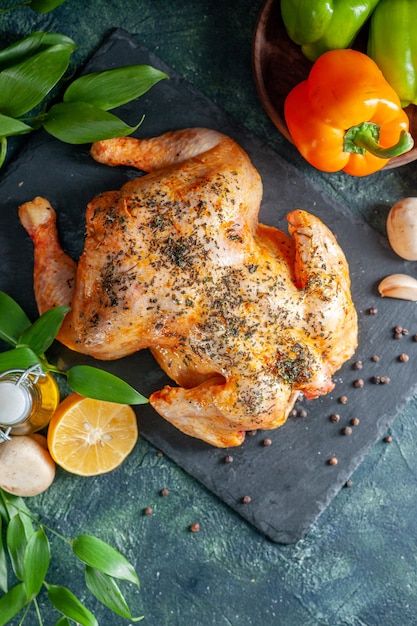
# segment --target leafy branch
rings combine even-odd
[[[63,101],[48,107],[44,100],[63,78],[69,66],[71,54],[77,46],[73,40],[63,34],[44,32],[35,32],[0,51],[0,168],[3,164],[7,153],[7,141],[9,137],[27,134],[42,127],[52,136],[65,143],[79,144],[128,135],[135,131],[142,123],[143,117],[135,126],[131,126],[109,111],[140,97],[159,81],[168,77],[165,73],[148,65],[132,65],[83,75],[69,84],[63,95]]]
[[[139,579],[133,566],[123,555],[107,543],[92,535],[79,535],[72,539],[67,538],[36,519],[30,512],[23,499],[0,490],[0,590],[5,593],[0,599],[0,626],[4,626],[24,609],[21,625],[33,605],[38,618],[38,624],[43,626],[37,597],[45,587],[50,602],[63,617],[56,622],[56,626],[69,626],[69,619],[83,626],[99,626],[95,616],[67,587],[50,583],[46,580],[51,558],[50,544],[46,531],[52,534],[69,545],[75,557],[83,563],[86,586],[96,599],[114,613],[133,622],[142,620],[143,616],[133,617],[117,581],[122,580],[140,587]],[[9,571],[10,564],[18,583],[9,588]]]
[[[36,364],[40,364],[44,372],[51,372],[65,376],[70,387],[75,391],[84,396],[118,403],[134,405],[148,403],[147,399],[127,383],[115,375],[95,367],[84,365],[74,366],[65,371],[50,363],[45,354],[57,336],[65,315],[70,311],[70,307],[62,306],[56,307],[44,312],[33,324],[18,303],[6,293],[0,291],[0,338],[13,347],[0,354],[0,371],[4,371],[16,369],[26,369]]]

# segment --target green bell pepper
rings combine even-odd
[[[296,43],[300,45],[303,53],[308,59],[314,62],[320,55],[329,50],[344,48],[349,48],[359,31],[381,0],[281,0],[281,13],[285,28],[290,38]]]
[[[380,0],[380,3],[373,13],[371,20],[368,44],[368,54],[379,66],[387,81],[397,93],[403,107],[411,103],[417,104],[417,0]]]

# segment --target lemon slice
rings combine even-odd
[[[136,414],[131,406],[88,398],[73,392],[59,404],[52,418],[48,428],[47,439],[49,452],[57,464],[68,472],[82,476],[92,476],[106,473],[116,468],[123,462],[133,449],[138,439],[138,430]]]

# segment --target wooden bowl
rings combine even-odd
[[[267,0],[259,16],[254,36],[252,56],[255,82],[260,99],[267,113],[278,130],[292,143],[292,140],[285,122],[284,113],[284,101],[290,90],[303,80],[307,79],[312,63],[302,55],[300,46],[291,41],[287,34],[282,20],[279,0]],[[411,162],[417,159],[417,145],[411,151],[390,160],[384,169],[394,168]],[[417,135],[417,106],[410,105],[405,109],[410,121],[410,132],[416,141]],[[358,40],[353,46],[357,49],[366,50],[366,42]]]

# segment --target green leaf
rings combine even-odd
[[[16,64],[51,46],[58,45],[64,45],[73,50],[77,47],[74,41],[67,36],[58,33],[40,32],[35,32],[21,39],[0,51],[0,71],[6,68]]]
[[[10,517],[6,506],[7,496],[6,492],[4,492],[0,487],[0,516],[4,521],[7,524],[9,521]]]
[[[81,101],[90,103],[106,111],[127,103],[141,96],[159,81],[169,77],[165,73],[148,65],[133,65],[84,75],[72,82],[65,92],[63,100],[67,102]]]
[[[24,123],[19,120],[0,114],[0,136],[5,137],[24,134],[31,132],[33,128]]]
[[[118,551],[102,540],[94,536],[88,535],[79,535],[73,539],[71,543],[75,555],[82,561],[88,565],[112,577],[128,581],[133,583],[139,587],[140,585],[138,577],[132,564]]]
[[[0,353],[0,371],[3,372],[8,370],[23,369],[27,369],[33,365],[40,363],[40,361],[36,354],[29,348],[23,347],[19,347]]]
[[[72,50],[68,45],[57,44],[26,59],[15,65],[9,67],[0,72],[0,110],[2,114],[14,117],[18,117],[26,113],[38,105],[46,96],[62,77],[68,67]]]
[[[5,547],[3,541],[3,533],[2,529],[3,525],[2,517],[0,517],[0,588],[5,594],[8,589],[8,574],[7,559]]]
[[[138,392],[126,382],[118,377],[104,370],[86,365],[81,365],[70,368],[66,373],[68,383],[73,390],[86,397],[118,403],[134,405],[147,403],[148,399]]]
[[[86,565],[85,574],[86,584],[91,593],[103,604],[113,612],[122,617],[135,622],[141,621],[145,616],[133,617],[126,601],[121,591],[113,578],[94,568]]]
[[[71,309],[67,306],[58,306],[45,311],[32,325],[23,332],[18,341],[18,346],[29,346],[36,354],[41,355],[48,349],[53,342],[62,324],[64,318]]]
[[[24,581],[24,569],[23,565],[24,555],[27,543],[27,540],[23,523],[19,514],[17,514],[10,519],[7,527],[6,538],[7,546],[13,569],[17,577],[20,581]]]
[[[23,561],[24,581],[28,598],[34,598],[39,593],[49,567],[50,559],[50,548],[48,539],[43,529],[39,528],[30,538],[27,544]]]
[[[0,168],[2,167],[5,161],[7,154],[7,141],[6,137],[0,137]]]
[[[71,626],[71,624],[68,618],[64,616],[60,618],[59,618],[55,624],[55,626]]]
[[[141,125],[142,119],[134,128],[126,124],[116,116],[108,112],[102,110],[88,103],[80,102],[62,102],[51,107],[42,123],[45,130],[50,134],[61,141],[71,144],[82,144],[131,134]]]
[[[2,502],[5,507],[7,515],[7,523],[13,516],[20,516],[23,525],[25,538],[29,539],[34,532],[34,529],[29,511],[23,498],[4,491],[0,489],[0,494],[2,497]]]
[[[20,335],[32,324],[26,314],[16,301],[4,292],[0,291],[0,339],[2,339],[14,347],[16,345]]]
[[[47,584],[48,598],[55,608],[66,617],[77,622],[83,626],[98,626],[98,623],[95,617],[80,601],[70,590],[63,586]]]
[[[65,0],[32,0],[29,4],[30,8],[36,12],[41,13],[46,13],[51,11],[57,7],[65,2]]]
[[[5,595],[0,598],[0,626],[4,626],[10,622],[24,607],[27,603],[27,599],[25,587],[23,583],[21,583],[11,588]]]

